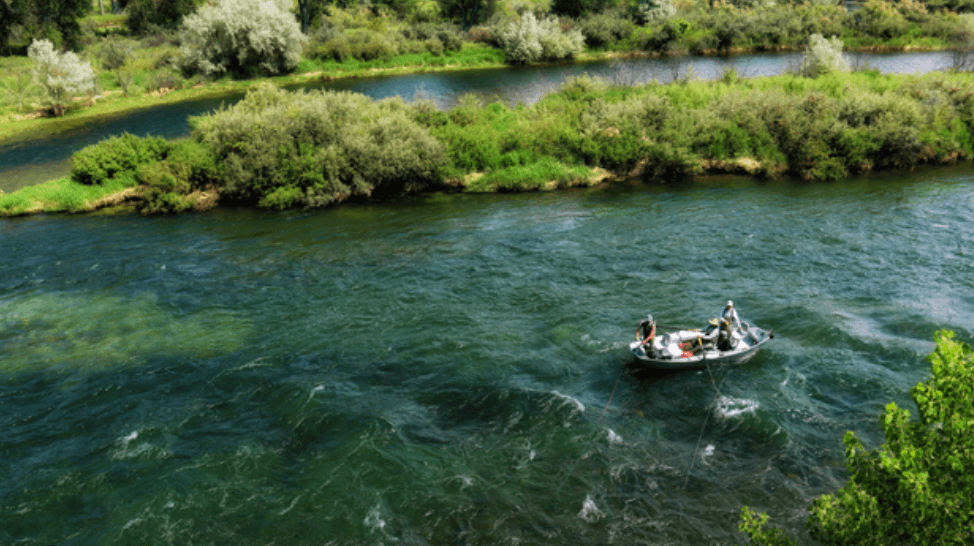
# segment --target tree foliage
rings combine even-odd
[[[826,495],[813,502],[810,523],[814,537],[832,544],[882,545],[893,544],[971,544],[974,540],[974,370],[972,350],[969,345],[955,341],[953,332],[938,331],[936,351],[928,357],[932,368],[932,378],[910,390],[919,412],[919,422],[910,420],[910,413],[890,403],[880,419],[887,443],[876,451],[867,451],[851,431],[844,438],[850,474],[849,483],[833,495]]]
[[[853,432],[847,432],[844,439],[850,479],[836,494],[824,495],[813,502],[808,522],[813,537],[828,545],[964,545],[974,543],[974,353],[969,345],[955,340],[953,332],[941,331],[936,334],[936,350],[928,357],[933,375],[926,383],[919,383],[910,392],[918,408],[919,421],[910,420],[910,413],[892,403],[887,406],[880,421],[887,442],[877,450],[867,450]],[[784,544],[781,533],[763,528],[767,519],[744,508],[741,530],[749,535],[754,544]]]
[[[674,17],[677,13],[677,9],[672,0],[640,0],[633,3],[633,16],[636,21],[642,24],[651,24],[664,22]]]
[[[52,106],[53,113],[58,116],[63,115],[67,104],[74,94],[94,89],[95,75],[90,63],[81,61],[73,52],[58,53],[51,42],[47,40],[34,40],[28,51],[28,56],[35,62],[34,75],[34,81],[45,90]]]
[[[31,42],[37,39],[48,39],[58,48],[65,47],[76,51],[80,46],[81,28],[78,21],[92,10],[92,0],[0,0],[0,53],[4,53],[11,44],[8,43],[11,28],[15,25],[22,27],[24,39]]]
[[[584,51],[584,37],[578,29],[571,29],[566,32],[555,17],[546,18],[539,21],[532,12],[527,12],[517,21],[509,23],[508,28],[500,33],[499,40],[505,52],[507,62],[514,64],[527,64],[543,61],[570,59]]]
[[[127,16],[126,21],[127,26],[136,34],[143,34],[148,31],[154,26],[173,29],[178,27],[184,17],[193,13],[201,2],[197,0],[127,0],[124,5]]]
[[[825,74],[841,72],[847,72],[851,69],[848,61],[842,56],[843,46],[842,41],[835,36],[828,40],[819,34],[814,34],[809,37],[808,49],[804,57],[800,71],[803,76],[814,77]]]
[[[300,63],[302,46],[306,38],[302,33],[287,0],[218,0],[215,4],[205,6],[196,13],[184,18],[181,29],[180,64],[185,71],[210,76],[228,72],[241,75],[276,74],[293,70]]]
[[[409,191],[439,180],[439,171],[445,160],[443,145],[414,120],[414,109],[397,98],[375,102],[360,94],[328,92],[290,93],[264,84],[234,106],[211,115],[193,119],[195,137],[212,148],[215,158],[225,167],[221,194],[232,200],[276,208],[324,206],[350,198]]]

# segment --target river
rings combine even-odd
[[[695,78],[716,79],[728,68],[736,68],[741,75],[748,77],[775,75],[800,66],[801,54],[787,54],[761,54],[724,57],[698,57],[594,62],[549,66],[476,70],[341,80],[300,86],[308,89],[323,88],[356,92],[378,99],[399,95],[410,101],[418,96],[432,99],[442,108],[449,108],[464,93],[478,93],[510,103],[522,102],[531,103],[558,88],[567,77],[588,73],[625,85],[641,84],[654,79],[665,82],[686,73],[691,64]],[[17,138],[0,145],[0,190],[9,192],[26,186],[38,184],[66,175],[70,170],[70,158],[77,150],[112,136],[124,133],[178,138],[190,135],[189,117],[211,112],[222,104],[232,104],[244,96],[239,93],[221,97],[170,104],[89,121],[66,119],[39,137]],[[870,66],[887,73],[905,73],[918,74],[940,69],[949,65],[949,54],[943,53],[848,54],[852,66]]]
[[[872,448],[882,442],[877,416],[890,401],[915,411],[907,391],[928,375],[933,332],[952,328],[965,341],[974,336],[974,178],[968,165],[818,184],[707,177],[692,183],[498,195],[433,195],[311,212],[226,209],[174,217],[44,215],[0,220],[0,329],[0,544],[132,544],[733,544],[745,541],[735,528],[743,505],[764,511],[806,545],[803,513],[810,500],[845,483],[842,435],[852,429]],[[626,346],[645,312],[663,322],[703,326],[730,297],[745,320],[776,331],[776,338],[745,366],[662,374],[633,371]]]

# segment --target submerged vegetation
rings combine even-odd
[[[271,208],[313,207],[420,191],[523,191],[596,184],[606,179],[633,179],[664,183],[706,172],[744,173],[771,178],[785,176],[808,180],[834,180],[875,170],[912,168],[917,165],[952,163],[974,156],[974,73],[940,73],[923,76],[882,75],[876,72],[827,72],[815,79],[791,75],[743,80],[732,70],[716,82],[687,81],[626,87],[588,76],[574,78],[533,106],[484,103],[474,95],[463,97],[455,108],[441,112],[429,100],[407,103],[398,98],[375,101],[358,94],[330,92],[287,92],[266,84],[234,106],[193,120],[193,138],[176,142],[125,135],[83,149],[74,156],[71,183],[82,187],[124,189],[144,214],[196,210],[224,202]],[[0,214],[17,214],[45,208],[17,193],[0,197]]]
[[[918,410],[919,421],[911,421],[909,412],[890,403],[879,420],[887,442],[876,450],[867,450],[853,432],[847,432],[844,439],[850,479],[837,493],[824,495],[813,502],[807,524],[815,538],[825,544],[839,545],[938,544],[970,544],[974,538],[974,367],[974,353],[969,345],[955,340],[953,332],[943,331],[936,334],[936,350],[928,357],[933,374],[926,383],[919,383],[910,391]],[[741,531],[747,533],[753,544],[770,546],[794,544],[782,530],[765,526],[768,518],[745,508],[742,515]]]

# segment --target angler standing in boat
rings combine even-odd
[[[732,331],[739,331],[741,328],[741,322],[738,314],[731,300],[728,300],[726,305],[719,316],[728,323],[732,327]]]
[[[647,315],[647,318],[641,321],[637,329],[636,340],[645,343],[650,342],[655,335],[656,329],[656,324],[652,315]]]

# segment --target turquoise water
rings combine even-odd
[[[933,332],[946,326],[968,341],[974,334],[974,240],[974,179],[969,166],[827,184],[710,179],[688,184],[505,195],[439,195],[305,213],[224,209],[179,217],[43,216],[0,221],[0,544],[731,544],[745,541],[735,528],[742,505],[753,506],[808,544],[802,521],[810,499],[845,483],[842,433],[854,429],[871,447],[881,442],[877,415],[890,400],[913,409],[907,390],[927,375]],[[674,324],[703,325],[730,297],[745,320],[776,331],[776,339],[744,366],[664,374],[632,370],[626,346],[645,312]]]

